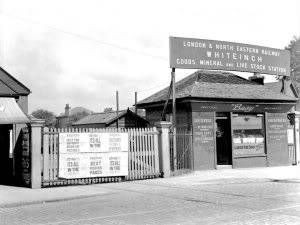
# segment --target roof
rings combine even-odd
[[[275,92],[272,88],[257,83],[238,76],[234,74],[226,72],[210,71],[200,70],[175,83],[176,84],[176,99],[187,98],[218,99],[239,100],[262,100],[285,101],[290,101],[294,102],[298,99],[294,96],[290,96],[279,92]],[[138,106],[161,102],[166,100],[168,92],[168,87],[160,91],[141,101],[137,104]]]
[[[118,115],[117,117],[116,111],[107,112],[97,113],[92,114],[85,117],[74,123],[72,124],[74,125],[93,124],[109,124],[118,119],[122,117],[128,113],[130,113],[143,120],[144,120],[143,118],[134,113],[128,109],[129,110],[125,110],[119,111]]]
[[[296,88],[294,84],[294,83],[289,80],[288,80],[284,82],[286,82],[286,91],[285,89],[286,95],[298,98],[298,93]],[[266,86],[271,89],[275,92],[280,93],[282,90],[282,81],[279,81],[275,82],[265,83],[265,87]]]
[[[26,123],[30,122],[29,119],[25,113],[24,115],[24,113],[17,103],[14,97],[1,97],[0,100],[0,124],[11,124]]]
[[[0,68],[0,95],[11,96],[28,95],[30,94],[30,90],[24,85],[12,76],[6,71],[1,67]]]

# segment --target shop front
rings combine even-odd
[[[192,121],[193,139],[194,165],[194,170],[221,168],[237,168],[250,167],[273,166],[290,165],[288,147],[288,137],[287,133],[289,122],[287,115],[288,110],[293,107],[293,103],[265,103],[257,102],[253,103],[237,102],[213,102],[193,101],[191,103],[193,123]]]
[[[290,123],[288,116],[297,102],[297,96],[291,91],[284,92],[280,89],[277,91],[262,83],[252,80],[245,79],[234,74],[225,72],[207,71],[204,70],[196,72],[177,82],[176,97],[176,129],[180,136],[186,133],[192,134],[192,143],[190,149],[177,149],[184,155],[186,152],[191,151],[193,170],[201,170],[225,168],[237,168],[292,165],[289,155],[289,150],[288,127]],[[151,125],[160,120],[167,95],[167,89],[158,92],[138,103],[138,107],[146,109],[146,118]],[[172,108],[170,103],[166,109],[167,115],[172,115]],[[177,161],[180,161],[181,154],[177,155]],[[170,121],[173,121],[170,116]]]

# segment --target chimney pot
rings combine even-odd
[[[69,104],[66,104],[65,109],[65,116],[69,116],[70,111],[70,107]]]
[[[248,78],[249,80],[261,85],[265,84],[264,83],[264,76],[263,76],[259,74],[253,74],[255,75],[251,76]]]

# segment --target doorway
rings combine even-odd
[[[12,155],[10,151],[11,139],[11,133],[12,125],[0,125],[0,184],[12,184],[13,182],[13,159]]]
[[[228,113],[217,113],[216,118],[216,143],[217,155],[217,165],[232,165],[232,154],[231,135],[230,118],[230,114]]]

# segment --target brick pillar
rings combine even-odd
[[[36,119],[32,119],[30,123],[31,131],[31,188],[35,189],[40,188],[41,188],[41,168],[42,170],[41,155],[42,135],[42,128],[44,124],[44,120]]]
[[[169,129],[172,124],[171,122],[161,121],[160,122],[156,122],[155,125],[160,133],[159,140],[158,139],[159,149],[159,163],[161,172],[164,178],[165,177],[170,177],[171,172],[170,167],[170,148],[169,133]]]

